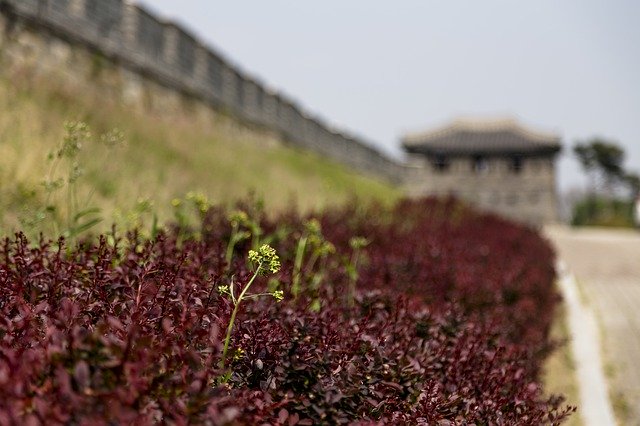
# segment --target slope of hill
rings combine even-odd
[[[391,201],[398,197],[399,191],[386,183],[353,173],[346,168],[316,155],[287,147],[265,132],[243,128],[230,117],[202,114],[196,105],[185,104],[182,111],[161,114],[144,111],[133,111],[101,89],[75,88],[26,76],[0,79],[0,200],[0,225],[6,232],[16,228],[19,218],[43,203],[47,197],[42,182],[52,174],[47,156],[62,144],[65,133],[63,122],[70,120],[84,121],[89,125],[93,136],[82,144],[77,160],[82,175],[77,180],[78,204],[100,206],[106,223],[134,217],[142,205],[151,206],[161,221],[171,216],[171,200],[197,190],[214,202],[224,204],[245,197],[251,192],[264,199],[267,209],[277,210],[296,205],[304,211],[342,202],[354,196],[367,200]],[[101,143],[99,135],[117,128],[124,134],[124,145],[108,149]],[[59,202],[58,212],[64,211],[66,202]],[[66,179],[63,172],[56,170],[57,176]]]

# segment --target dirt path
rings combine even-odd
[[[620,424],[640,426],[640,232],[595,229],[587,230],[575,230],[559,227],[550,227],[545,230],[557,248],[560,257],[575,276],[577,284],[575,288],[580,302],[595,313],[604,360],[604,367],[609,383],[611,400]],[[592,357],[593,353],[576,354],[576,363],[582,357]],[[581,407],[586,422],[587,411],[594,407]],[[589,323],[588,315],[578,322]],[[592,351],[583,347],[582,352]]]

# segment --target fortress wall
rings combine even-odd
[[[121,0],[0,0],[0,14],[4,22],[1,53],[4,61],[28,63],[44,74],[65,66],[85,69],[71,71],[79,73],[94,65],[79,51],[84,50],[109,62],[116,75],[111,83],[118,87],[123,99],[153,108],[180,108],[185,96],[203,103],[215,110],[230,115],[249,129],[259,129],[286,143],[316,152],[365,173],[396,183],[402,183],[406,166],[389,158],[360,138],[351,136],[330,127],[284,94],[273,91],[242,71],[216,51],[179,25],[160,19],[140,6]]]

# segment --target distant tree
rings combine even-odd
[[[589,180],[589,184],[591,192],[595,192],[596,180],[595,176],[596,172],[596,168],[595,153],[591,146],[586,144],[579,143],[574,146],[573,151],[585,172]]]
[[[596,180],[599,175],[602,185],[609,195],[613,193],[615,183],[625,182],[625,173],[623,167],[625,156],[624,150],[615,143],[599,138],[594,138],[586,142],[574,145],[574,152],[582,166],[590,177],[592,189],[597,185]]]
[[[615,143],[601,138],[593,138],[587,141],[576,144],[573,149],[574,153],[588,177],[590,182],[590,189],[589,194],[584,201],[576,203],[573,210],[573,222],[577,224],[610,224],[632,223],[631,207],[635,199],[640,193],[640,175],[629,172],[623,166],[626,151]],[[619,197],[625,192],[632,196],[630,200],[624,201]]]
[[[631,193],[634,198],[640,196],[640,175],[633,173],[626,173],[624,179]]]

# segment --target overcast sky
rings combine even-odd
[[[177,20],[249,73],[300,102],[305,108],[391,152],[399,153],[399,137],[405,132],[439,126],[458,116],[512,116],[537,129],[559,133],[566,147],[559,166],[561,189],[578,186],[583,182],[578,166],[571,158],[570,147],[578,140],[598,135],[617,141],[628,151],[627,167],[640,173],[640,0],[543,0],[527,1],[505,0],[397,0],[330,0],[314,1],[288,0],[235,0],[231,2],[196,0],[147,0],[143,2],[164,17]]]

